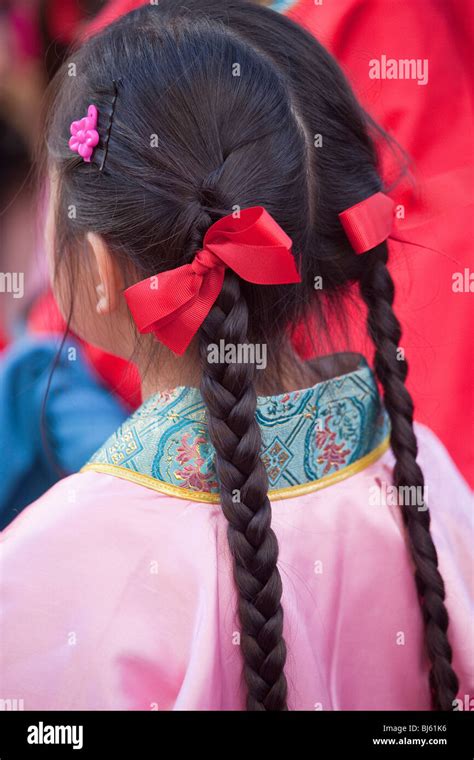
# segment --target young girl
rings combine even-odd
[[[383,192],[368,122],[334,61],[315,40],[284,17],[244,2],[186,0],[185,4],[164,1],[129,14],[82,46],[57,80],[47,128],[51,201],[47,228],[56,297],[77,334],[111,352],[137,359],[145,403],[98,451],[83,471],[60,482],[4,531],[1,603],[1,698],[22,698],[25,709],[241,709],[269,711],[331,709],[454,709],[474,692],[469,610],[469,492],[443,448],[428,429],[413,425],[413,404],[404,384],[408,368],[398,347],[402,330],[392,309],[394,285],[386,267],[394,204]],[[291,348],[294,330],[333,337],[347,314],[345,293],[355,282],[368,309],[368,331],[375,345],[375,371],[384,396],[365,360],[355,354],[338,354],[303,363]],[[314,135],[322,135],[323,147],[315,149]]]

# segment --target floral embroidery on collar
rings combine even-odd
[[[365,360],[361,360],[356,370],[317,384],[311,388],[270,396],[257,397],[257,419],[262,431],[262,458],[268,474],[270,489],[278,489],[310,483],[340,471],[369,454],[382,444],[389,431],[389,421],[380,399],[375,379]],[[110,465],[153,478],[160,482],[204,494],[219,493],[214,464],[214,449],[208,437],[205,408],[198,388],[178,387],[150,397],[108,440],[91,459],[88,466]]]

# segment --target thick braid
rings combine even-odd
[[[408,369],[406,361],[398,357],[398,348],[401,335],[401,328],[392,308],[394,297],[394,284],[386,265],[388,257],[387,244],[382,244],[364,256],[364,271],[360,281],[361,294],[368,308],[368,329],[375,346],[375,371],[383,387],[385,405],[391,421],[391,445],[396,461],[393,476],[394,484],[397,488],[409,486],[418,487],[417,493],[423,493],[424,479],[421,469],[417,463],[417,442],[413,427],[413,402],[405,384]],[[459,686],[457,677],[452,667],[452,650],[447,636],[448,614],[444,603],[445,597],[444,582],[439,572],[437,554],[430,532],[430,515],[426,505],[401,506],[407,531],[409,544],[415,568],[415,579],[424,621],[426,647],[431,664],[430,681],[433,709],[447,711],[452,710]]]
[[[216,450],[216,468],[223,512],[228,522],[228,540],[234,560],[234,576],[239,595],[238,609],[241,629],[241,649],[244,660],[244,673],[248,691],[247,709],[253,711],[286,711],[287,684],[284,672],[286,648],[283,638],[282,581],[277,567],[278,543],[271,526],[271,507],[268,497],[268,479],[260,457],[261,437],[256,417],[255,365],[248,363],[217,364],[208,362],[208,346],[222,340],[233,345],[247,343],[248,309],[237,275],[228,270],[220,295],[200,330],[200,346],[202,369],[201,392],[206,405],[210,438]]]

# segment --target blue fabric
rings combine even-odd
[[[321,382],[310,388],[272,396],[257,397],[257,417],[262,437],[262,459],[267,471],[270,489],[278,489],[309,483],[340,471],[377,448],[389,433],[389,421],[379,395],[377,385],[371,370],[361,356],[356,370]],[[113,466],[149,476],[161,482],[203,493],[219,493],[215,465],[215,452],[208,435],[205,406],[198,388],[181,387],[151,396],[92,457],[90,464]]]
[[[68,339],[53,374],[47,403],[44,430],[41,424],[42,407],[52,366],[59,347],[59,339],[55,337],[27,337],[21,339],[3,352],[0,359],[0,528],[4,527],[28,504],[37,498],[62,477],[80,469],[90,456],[127,417],[125,406],[99,382],[89,369],[78,345]]]
[[[290,8],[296,4],[297,0],[274,0],[269,7],[273,10],[277,12],[284,13],[290,9]]]

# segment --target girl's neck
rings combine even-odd
[[[143,400],[159,392],[179,386],[186,386],[199,388],[201,376],[199,360],[197,350],[192,348],[182,357],[177,357],[169,351],[160,347],[159,351],[152,351],[152,360],[149,355],[138,363],[142,384],[142,396]],[[274,361],[256,371],[255,382],[257,395],[273,395],[299,389],[310,387],[322,379],[317,367],[300,359],[291,347],[287,345],[278,352],[278,363]]]

